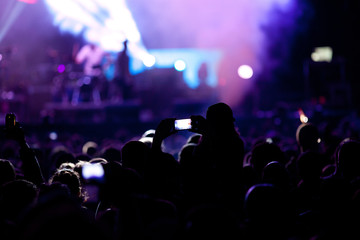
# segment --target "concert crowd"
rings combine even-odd
[[[205,116],[195,115],[190,117],[191,121],[190,129],[184,130],[174,129],[175,118],[166,118],[160,121],[156,128],[147,130],[140,136],[131,136],[119,143],[118,139],[107,140],[106,144],[92,141],[85,141],[81,138],[54,142],[41,142],[30,139],[22,125],[9,115],[1,135],[0,176],[0,239],[130,239],[262,239],[356,239],[360,237],[358,229],[360,209],[360,151],[359,130],[356,123],[357,118],[345,119],[333,126],[324,120],[321,124],[306,121],[286,130],[286,134],[280,133],[269,135],[275,127],[268,124],[262,135],[254,137],[248,130],[245,135],[238,131],[232,107],[222,102],[208,106]],[[176,151],[166,146],[166,140],[185,132],[191,133]],[[264,130],[264,125],[256,128]]]

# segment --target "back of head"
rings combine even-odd
[[[265,166],[269,163],[273,161],[279,162],[280,164],[284,164],[285,160],[285,158],[284,154],[278,145],[271,143],[266,142],[262,142],[257,144],[253,147],[253,148],[251,152],[250,162],[255,171],[256,171],[259,175],[260,176]]]
[[[72,196],[80,198],[82,195],[81,183],[79,174],[73,170],[67,169],[60,169],[62,170],[57,170],[50,178],[49,180],[50,184],[55,183],[60,183],[66,185],[69,189]]]
[[[202,135],[197,133],[196,133],[192,135],[187,139],[187,144],[193,143],[194,144],[198,144],[200,142],[201,138]]]
[[[96,157],[96,156],[98,152],[98,145],[97,143],[92,141],[89,141],[84,144],[82,149],[82,153],[87,155],[91,157]]]
[[[360,142],[356,140],[348,139],[344,139],[339,145],[337,151],[336,161],[337,165],[337,173],[342,173],[345,177],[349,178],[360,177]]]
[[[290,222],[291,211],[290,211],[288,199],[286,194],[280,189],[271,184],[262,183],[253,185],[247,192],[245,196],[244,208],[247,220],[251,227],[257,232],[264,230],[270,230],[274,233],[278,233],[282,231],[282,230],[286,230],[284,225],[286,222]],[[268,234],[265,232],[261,233],[262,234]]]
[[[233,116],[233,112],[231,108],[226,104],[221,102],[210,106],[207,110],[206,115],[206,119],[210,124],[212,126],[224,127],[225,126],[233,126],[233,123],[235,120]]]
[[[34,204],[36,200],[38,192],[36,185],[31,182],[21,179],[17,179],[19,180],[14,180],[6,183],[2,186],[1,190],[0,199],[0,204],[1,212],[5,218],[12,220],[16,220],[24,214],[26,210]]]
[[[141,176],[136,171],[129,168],[123,168],[119,162],[109,162],[103,165],[105,174],[105,181],[101,188],[101,198],[106,202],[111,203],[118,207],[122,202],[127,200],[132,197],[142,193],[143,191],[143,184]]]
[[[298,126],[296,133],[296,139],[299,146],[301,147],[302,151],[312,150],[316,150],[318,145],[319,134],[318,129],[314,124],[310,123],[302,123],[302,124]]]
[[[125,144],[121,150],[122,154],[122,166],[128,168],[134,169],[134,170],[138,171],[138,173],[142,175],[144,170],[145,164],[147,160],[150,148],[144,142],[138,141],[130,141],[126,143]]]
[[[110,147],[103,149],[103,151],[101,157],[107,160],[108,161],[114,161],[121,162],[121,150],[114,147]]]
[[[288,172],[284,165],[276,161],[273,161],[269,163],[264,167],[262,177],[262,181],[265,183],[273,184],[275,186],[280,188],[284,190],[289,190],[290,186],[290,177]]]
[[[185,169],[186,169],[191,166],[193,165],[191,165],[193,162],[193,153],[195,148],[197,144],[193,143],[188,143],[184,145],[179,152],[179,162],[181,167]]]
[[[0,160],[0,185],[4,184],[5,183],[10,181],[15,180],[16,175],[14,166],[13,165],[9,160],[1,159]]]

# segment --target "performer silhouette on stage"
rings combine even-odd
[[[101,103],[100,89],[102,74],[102,61],[104,57],[105,53],[103,49],[93,43],[85,44],[76,55],[75,60],[76,64],[83,64],[83,71],[84,75],[79,81],[78,85],[79,89],[75,90],[72,99],[72,103],[75,104],[79,101],[88,101],[92,98],[93,102],[97,104]]]
[[[129,64],[128,45],[127,47],[128,42],[126,39],[123,43],[124,46],[122,51],[118,53],[117,59],[116,60],[115,73],[115,77],[113,82],[114,84],[114,89],[115,93],[113,93],[113,99],[118,100],[124,100],[128,99],[132,97],[133,83],[132,75],[131,74],[129,70]]]

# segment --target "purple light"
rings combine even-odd
[[[24,2],[30,4],[34,4],[38,1],[36,0],[19,0],[17,1]]]
[[[66,68],[65,65],[61,64],[60,64],[57,69],[57,70],[59,73],[63,73],[64,72]]]

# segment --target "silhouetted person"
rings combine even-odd
[[[128,99],[132,97],[133,89],[133,80],[131,74],[129,70],[129,65],[128,44],[128,40],[123,41],[123,49],[120,53],[119,51],[116,61],[115,73],[115,77],[113,80],[113,87],[112,91],[111,96],[114,101],[124,100]]]
[[[101,101],[100,91],[101,87],[102,63],[105,53],[103,49],[99,46],[94,43],[88,43],[83,46],[75,56],[75,62],[78,64],[83,64],[83,72],[84,76],[78,80],[78,88],[74,90],[72,100],[72,104],[76,104],[80,101],[86,101],[93,100],[94,103],[99,104]]]
[[[235,120],[232,109],[226,104],[221,102],[209,106],[206,113],[206,119],[200,116],[192,116],[193,127],[193,131],[202,134],[201,139],[194,151],[194,165],[193,184],[191,193],[194,200],[207,201],[220,201],[225,203],[229,206],[234,206],[230,203],[238,202],[243,189],[241,184],[242,174],[242,163],[244,156],[244,143],[236,129],[234,122]]]

